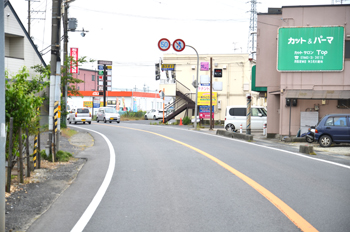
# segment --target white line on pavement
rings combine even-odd
[[[72,232],[79,232],[83,231],[85,227],[93,215],[95,211],[99,205],[110,184],[114,172],[115,166],[115,152],[113,147],[110,141],[106,136],[99,132],[93,130],[80,127],[76,128],[87,130],[98,134],[106,141],[109,148],[110,154],[110,160],[107,172],[103,181],[99,189],[91,202],[83,214],[75,225],[71,231]]]

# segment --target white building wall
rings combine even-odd
[[[212,70],[216,69],[222,69],[223,73],[222,78],[217,78],[213,77],[212,82],[222,82],[223,86],[222,91],[217,91],[218,99],[221,103],[221,109],[216,105],[214,108],[214,120],[225,120],[225,112],[226,106],[233,105],[247,105],[246,95],[249,94],[252,96],[252,101],[253,105],[264,105],[264,101],[259,100],[258,92],[251,91],[251,64],[248,54],[215,54],[211,55],[199,55],[199,67],[198,82],[200,82],[200,75],[210,75],[210,71],[200,71],[200,62],[210,62],[210,58],[212,58]],[[164,54],[163,64],[175,64],[176,76],[176,80],[180,82],[188,88],[191,93],[196,93],[196,89],[192,86],[192,82],[196,79],[197,73],[197,55],[192,55]],[[159,89],[165,88],[165,94],[167,97],[167,89],[170,84],[161,84],[166,82],[161,80]],[[185,112],[184,112],[176,117],[176,120],[185,117]]]
[[[19,22],[16,19],[9,7],[4,8],[4,16],[5,38],[5,68],[8,72],[10,77],[17,74],[19,70],[21,70],[25,65],[29,71],[30,77],[38,75],[34,70],[29,68],[35,65],[42,64],[41,60],[27,37],[25,33],[22,29]],[[10,58],[14,56],[18,58]]]

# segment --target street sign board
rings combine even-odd
[[[210,106],[208,105],[200,105],[199,108],[199,118],[208,119],[210,118]],[[214,118],[214,106],[212,106],[212,118]]]
[[[170,45],[171,45],[169,40],[165,38],[163,38],[159,40],[158,45],[159,49],[163,51],[167,51],[170,47]]]
[[[200,71],[209,71],[209,62],[201,62],[201,66]]]
[[[328,27],[282,27],[278,29],[278,47],[277,70],[282,72],[284,71],[288,72],[327,71],[342,71],[344,68],[344,26],[330,26]]]
[[[103,65],[98,65],[98,70],[104,70],[104,69]]]
[[[112,65],[112,61],[98,60],[98,64],[107,65]]]
[[[210,105],[210,92],[198,92],[197,104],[200,105]],[[217,105],[217,92],[212,92],[212,105]]]
[[[178,52],[180,52],[184,50],[185,48],[185,43],[184,41],[180,39],[176,39],[173,44],[173,49]]]
[[[171,71],[175,70],[175,64],[162,64],[161,66],[161,70],[164,71],[171,70]]]

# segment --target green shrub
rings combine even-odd
[[[183,118],[183,125],[187,125],[191,123],[191,119],[190,118],[186,116],[186,117]]]
[[[71,156],[72,158],[72,154],[71,153],[60,150],[59,150],[56,155],[56,160],[54,161],[63,162],[68,162],[70,158]],[[47,156],[45,150],[41,150],[40,153],[42,159],[47,160],[51,162],[52,162],[52,155]]]

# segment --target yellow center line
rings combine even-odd
[[[268,190],[250,178],[222,161],[211,155],[199,149],[185,143],[163,135],[154,132],[138,129],[120,126],[113,126],[116,127],[139,131],[148,133],[156,135],[175,142],[182,145],[187,147],[205,156],[215,162],[235,175],[245,182],[257,191],[273,204],[276,207],[291,221],[300,229],[305,232],[314,232],[319,231],[315,228],[295,211],[285,203]]]

